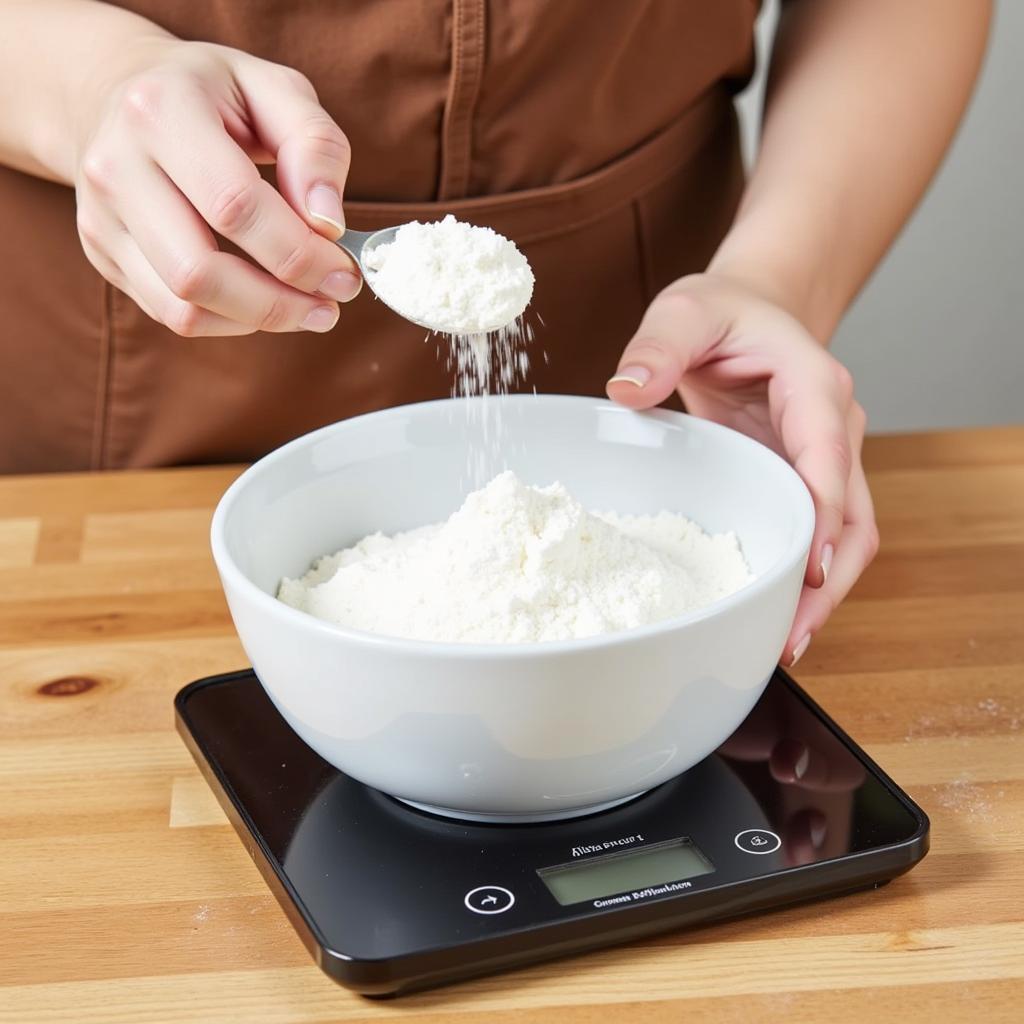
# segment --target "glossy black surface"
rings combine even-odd
[[[389,993],[675,927],[877,884],[911,867],[927,850],[927,818],[781,671],[747,720],[719,750],[682,776],[620,808],[567,822],[510,826],[468,824],[415,811],[341,774],[321,760],[284,723],[251,672],[192,683],[176,699],[181,731],[269,883],[325,970],[340,981],[367,993]],[[604,894],[600,898],[560,905],[538,874],[538,870],[684,837],[700,851],[714,870],[673,882]]]

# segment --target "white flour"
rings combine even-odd
[[[319,559],[301,580],[283,579],[277,595],[283,602],[329,622],[390,636],[450,642],[508,643],[565,640],[630,629],[700,608],[739,589],[752,579],[734,534],[708,535],[686,518],[665,511],[651,517],[588,513],[557,483],[543,489],[527,486],[509,471],[467,497],[462,507],[445,522],[386,537],[379,533],[366,537],[355,546]]]
[[[527,307],[533,292],[534,276],[526,259],[510,240],[488,228],[466,224],[449,215],[440,221],[428,223],[413,222],[400,227],[392,243],[378,245],[363,256],[370,285],[388,304],[406,316],[448,334],[458,335],[500,330],[514,323]]]

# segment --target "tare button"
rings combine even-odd
[[[773,832],[762,829],[749,829],[739,832],[734,839],[735,844],[741,851],[751,854],[768,854],[777,851],[781,845],[781,838]]]
[[[510,909],[515,903],[514,894],[508,889],[493,885],[485,885],[470,890],[464,897],[465,906],[475,913],[488,915],[502,913]]]

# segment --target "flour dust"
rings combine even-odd
[[[466,428],[470,435],[464,470],[463,484],[466,491],[480,488],[499,472],[505,469],[513,446],[502,415],[501,402],[488,401],[492,398],[526,390],[531,367],[530,347],[534,340],[534,331],[521,314],[512,323],[497,331],[443,336],[439,344],[445,353],[446,365],[452,376],[451,397],[480,399],[464,408]]]

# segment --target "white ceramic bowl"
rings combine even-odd
[[[602,400],[562,396],[441,401],[401,407],[337,423],[286,444],[246,470],[221,498],[212,523],[212,550],[238,634],[262,684],[292,729],[330,764],[387,794],[449,814],[478,820],[529,821],[588,813],[632,797],[686,770],[727,739],[757,701],[783,648],[799,594],[813,528],[813,505],[801,479],[780,457],[743,435],[700,419],[665,411],[637,414]],[[392,532],[446,519],[465,496],[471,434],[485,417],[493,439],[500,402],[501,461],[484,472],[510,467],[530,484],[560,481],[587,507],[629,513],[680,511],[711,531],[735,530],[756,579],[742,590],[698,612],[619,634],[565,642],[522,645],[465,645],[388,638],[328,624],[282,604],[274,596],[281,576],[300,576],[314,559],[377,530]]]

